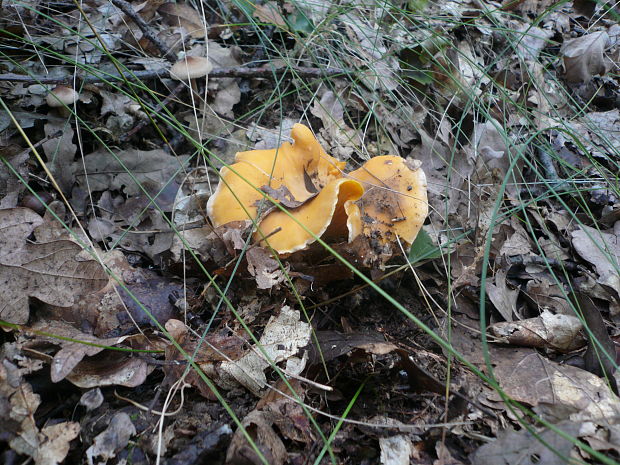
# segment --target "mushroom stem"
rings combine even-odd
[[[203,106],[205,102],[201,95],[200,95],[198,86],[197,82],[197,78],[195,79],[191,79],[190,81],[190,85],[191,91],[199,103],[199,106]]]

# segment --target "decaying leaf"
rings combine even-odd
[[[248,266],[248,270],[255,279],[259,289],[270,289],[285,281],[286,277],[280,266],[279,262],[272,257],[269,251],[259,247],[254,247],[246,251],[246,255]]]
[[[279,7],[277,3],[273,1],[268,1],[261,5],[257,4],[255,7],[254,16],[260,20],[264,22],[273,24],[277,26],[284,27],[286,26],[286,22]]]
[[[602,231],[583,225],[572,233],[572,241],[575,249],[582,258],[594,265],[599,276],[599,283],[611,287],[620,297],[620,222],[616,222],[613,230],[606,231]]]
[[[328,152],[340,160],[348,160],[355,151],[360,139],[358,132],[347,125],[344,121],[344,106],[342,102],[343,96],[327,90],[323,95],[320,100],[316,100],[311,110],[312,114],[320,118],[323,123],[323,127],[320,131],[320,137],[325,141]]]
[[[105,337],[112,333],[125,332],[135,328],[136,324],[142,327],[155,326],[155,322],[162,324],[177,314],[172,300],[174,296],[183,294],[183,285],[169,278],[161,276],[151,270],[129,266],[126,258],[120,250],[114,250],[101,255],[102,260],[117,279],[110,277],[106,285],[97,291],[84,295],[79,301],[68,307],[48,306],[52,318],[62,320],[71,324],[76,328],[87,325],[97,337]]]
[[[69,121],[65,120],[50,119],[44,126],[45,133],[48,137],[57,133],[61,134],[60,138],[47,140],[43,145],[43,149],[47,157],[49,170],[54,176],[58,184],[64,192],[69,192],[73,184],[72,170],[66,168],[72,164],[77,151],[77,147],[73,142],[74,132]]]
[[[80,398],[80,405],[85,406],[88,412],[95,409],[102,405],[104,398],[100,388],[95,388],[85,392]]]
[[[586,342],[582,332],[583,326],[578,317],[559,314],[555,315],[545,309],[539,317],[510,322],[500,322],[489,326],[489,332],[496,337],[498,342],[528,347],[546,348],[562,352],[570,352],[584,346]]]
[[[76,422],[65,422],[44,426],[40,431],[36,425],[34,415],[40,403],[40,396],[34,393],[30,384],[17,375],[17,368],[5,359],[4,363],[0,364],[0,412],[4,420],[0,423],[0,428],[3,438],[15,452],[32,457],[36,465],[55,465],[63,462],[69,450],[70,442],[77,437],[80,431],[80,425]]]
[[[285,463],[287,456],[284,439],[309,444],[313,443],[316,439],[311,423],[299,403],[294,400],[294,395],[283,381],[279,379],[275,390],[268,391],[264,397],[258,402],[256,408],[245,417],[243,424],[260,451],[265,455],[269,463]],[[262,463],[247,440],[240,427],[235,432],[227,451],[227,463],[239,463],[258,464]],[[289,383],[298,398],[304,398],[304,389],[298,381],[290,379]]]
[[[512,289],[508,288],[506,280],[507,270],[498,270],[494,277],[494,283],[487,283],[487,293],[491,301],[505,320],[509,322],[513,320],[513,316],[516,312],[516,304],[519,293],[517,289]]]
[[[260,348],[254,347],[239,360],[223,362],[220,369],[232,379],[243,385],[256,395],[260,395],[260,392],[266,384],[265,370],[270,366],[270,362],[277,364],[286,360],[284,372],[297,375],[304,369],[307,359],[307,353],[300,354],[300,349],[307,345],[310,339],[311,331],[311,325],[300,320],[300,312],[285,306],[282,307],[278,316],[273,316],[269,321],[259,342]]]
[[[563,45],[560,51],[564,58],[565,75],[568,82],[587,82],[591,79],[593,75],[604,74],[606,68],[603,53],[609,38],[608,34],[604,31],[600,31],[584,35],[580,37],[566,41]]]
[[[115,457],[117,453],[127,446],[130,438],[136,434],[136,430],[128,414],[124,412],[119,412],[113,416],[106,430],[96,436],[93,443],[86,451],[86,457],[90,465],[95,464],[94,459],[97,458],[97,464],[105,464],[110,459]]]
[[[552,362],[531,349],[513,349],[503,348],[492,355],[497,364],[494,373],[504,392],[516,400],[535,407],[537,411],[544,411],[548,415],[554,415],[558,420],[569,419],[576,421],[589,421],[604,419],[620,418],[620,406],[615,395],[610,389],[604,379],[578,368]],[[502,400],[498,393],[489,394],[489,399],[496,401]]]
[[[82,332],[75,327],[63,321],[50,320],[38,322],[32,326],[34,330],[60,337],[71,339],[82,342],[72,342],[51,337],[41,337],[32,344],[34,346],[42,340],[46,340],[50,343],[63,346],[55,355],[51,362],[50,375],[52,382],[58,382],[64,379],[81,362],[83,358],[93,356],[101,352],[104,348],[96,346],[113,346],[120,342],[119,338],[113,338],[101,339]]]
[[[537,431],[537,436],[526,430],[519,432],[508,430],[501,433],[496,440],[479,448],[473,456],[473,465],[512,465],[517,463],[525,465],[534,465],[540,463],[551,465],[562,465],[568,462],[573,443],[552,430],[547,428]],[[569,421],[554,425],[566,434],[575,437],[580,432],[580,425]]]
[[[65,378],[75,385],[82,388],[89,388],[118,385],[118,386],[135,387],[141,385],[149,374],[155,368],[142,359],[125,355],[121,356],[111,351],[105,351],[105,352],[81,361]]]
[[[243,419],[242,423],[246,430],[250,432],[252,438],[255,444],[257,444],[263,456],[269,464],[278,465],[283,465],[287,457],[287,451],[283,441],[279,437],[274,427],[275,420],[272,412],[252,411]],[[226,460],[227,463],[242,463],[250,465],[258,465],[264,462],[256,453],[243,434],[239,429],[235,434],[227,451]]]
[[[29,298],[33,297],[50,304],[65,307],[71,306],[77,297],[97,290],[104,286],[109,279],[99,263],[93,260],[83,260],[78,257],[83,248],[71,241],[63,240],[41,243],[33,243],[25,241],[37,225],[42,223],[42,218],[30,210],[21,208],[0,211],[0,284],[0,318],[12,323],[23,324],[29,320]]]
[[[171,320],[167,323],[166,327],[185,351],[190,354],[196,353],[195,361],[206,374],[222,387],[232,388],[238,385],[234,382],[227,384],[222,382],[219,377],[219,366],[221,362],[240,359],[245,353],[245,341],[236,335],[228,335],[219,333],[207,334],[202,340],[197,340],[188,334],[188,328],[180,321]],[[185,381],[198,389],[201,395],[206,398],[215,400],[216,398],[209,387],[199,375],[193,370],[185,374],[185,365],[174,363],[164,368],[166,375],[172,379],[176,380],[183,376]],[[186,359],[174,346],[170,345],[166,348],[166,360],[174,362],[185,362]],[[230,382],[229,376],[226,381]]]
[[[197,39],[204,38],[206,33],[206,27],[201,20],[201,16],[198,11],[197,11],[186,3],[165,3],[158,8],[158,11],[162,16],[167,24],[172,27],[183,27],[192,37]]]
[[[145,151],[130,149],[123,152],[122,157],[116,157],[106,150],[100,150],[89,154],[75,164],[74,169],[76,178],[79,183],[86,185],[86,179],[90,190],[95,191],[116,190],[121,191],[128,195],[135,196],[143,193],[143,189],[150,190],[155,189],[159,190],[170,182],[178,173],[182,173],[189,156],[174,157],[167,154],[161,149]]]
[[[233,78],[218,78],[216,79],[209,79],[208,84],[209,93],[214,96],[212,103],[210,103],[211,110],[220,115],[233,118],[233,107],[241,101],[241,92],[237,80]],[[215,41],[209,41],[208,45],[205,49],[205,54],[213,64],[214,70],[221,68],[232,68],[242,65],[237,56],[241,53],[237,47],[224,47]]]

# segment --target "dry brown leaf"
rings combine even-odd
[[[199,12],[185,3],[165,3],[158,8],[158,11],[162,16],[166,24],[172,27],[183,27],[193,38],[197,39],[204,38],[206,33],[207,29],[203,24],[201,20],[201,16]]]
[[[34,297],[46,303],[63,307],[71,306],[77,297],[97,290],[104,286],[109,279],[100,264],[93,260],[81,260],[77,257],[82,251],[81,247],[74,242],[63,240],[44,243],[30,243],[25,240],[42,221],[40,216],[28,209],[18,208],[0,211],[0,284],[0,318],[12,323],[23,324],[29,320],[29,298]]]
[[[291,441],[308,444],[312,444],[316,438],[309,419],[299,403],[294,400],[293,394],[289,388],[283,381],[279,379],[275,390],[269,391],[258,403],[255,409],[247,415],[243,422],[244,427],[251,431],[253,439],[270,463],[284,463],[279,460],[286,460],[287,454],[281,436]],[[227,463],[233,463],[257,464],[261,463],[239,427],[235,433],[229,446],[227,454]],[[291,379],[289,383],[298,397],[304,399],[305,391],[299,382]],[[286,396],[279,393],[278,391],[283,392]]]
[[[16,374],[18,369],[6,360],[0,366],[0,412],[4,420],[0,423],[0,429],[3,437],[15,452],[32,457],[36,465],[55,465],[63,462],[69,450],[71,441],[76,438],[80,430],[80,425],[76,422],[65,422],[46,426],[39,430],[36,425],[34,415],[40,403],[40,397],[32,391],[31,385]]]
[[[86,455],[89,465],[94,465],[93,459],[98,457],[97,464],[104,464],[110,459],[115,457],[117,453],[124,449],[127,445],[131,436],[136,435],[136,430],[128,414],[124,412],[119,412],[112,417],[108,426],[103,432],[96,436],[92,444],[86,451]]]
[[[95,336],[105,337],[111,334],[125,333],[137,324],[141,327],[154,326],[156,321],[162,324],[175,315],[177,311],[170,296],[183,295],[183,286],[168,277],[162,276],[151,270],[144,268],[135,268],[129,265],[126,258],[120,250],[115,250],[101,254],[102,261],[127,289],[126,291],[115,279],[110,277],[106,285],[97,291],[83,296],[74,304],[67,307],[47,306],[51,318],[64,321],[76,328],[87,327]],[[151,315],[147,314],[142,307],[146,308]]]
[[[526,429],[516,432],[511,429],[501,432],[495,441],[486,444],[480,447],[472,457],[472,465],[512,465],[518,463],[524,465],[533,465],[537,463],[548,465],[563,465],[567,463],[567,458],[571,456],[570,452],[573,447],[572,441],[547,428],[538,431],[536,436]],[[569,421],[559,423],[555,426],[566,434],[573,437],[579,435],[581,424]]]
[[[121,191],[133,197],[144,193],[142,189],[160,189],[176,176],[178,172],[182,172],[188,158],[187,156],[181,156],[175,157],[167,154],[161,149],[146,151],[129,149],[124,151],[120,157],[116,157],[107,150],[100,150],[87,155],[81,160],[75,163],[74,168],[78,183],[86,185],[86,176],[88,176],[88,184],[90,191],[99,191],[114,190]],[[137,185],[136,181],[142,185]]]
[[[254,410],[243,419],[242,424],[245,429],[252,432],[252,438],[269,464],[274,465],[283,465],[288,457],[286,446],[274,428],[277,414],[269,412]],[[233,464],[258,465],[264,463],[254,450],[247,440],[240,427],[234,434],[228,449],[226,457],[226,463]]]
[[[74,132],[69,119],[64,120],[60,119],[50,119],[44,126],[45,135],[49,137],[56,133],[60,132],[61,136],[55,139],[50,139],[43,144],[43,148],[48,162],[47,165],[50,171],[63,192],[69,192],[74,182],[72,171],[69,167],[73,164],[74,158],[77,151],[77,147],[73,142]]]
[[[348,160],[354,152],[361,139],[357,131],[349,127],[344,121],[344,115],[343,96],[327,90],[320,99],[315,99],[314,104],[310,111],[315,116],[321,119],[323,126],[319,134],[319,141],[327,142],[321,144],[330,155],[340,160]]]
[[[224,381],[227,375],[229,382],[235,381],[247,388],[256,395],[260,395],[260,391],[264,388],[267,382],[265,371],[270,365],[270,361],[276,364],[286,361],[285,372],[296,376],[304,369],[307,359],[307,353],[300,354],[302,348],[309,343],[311,332],[311,325],[300,320],[300,312],[293,310],[287,306],[282,307],[278,316],[272,316],[269,321],[259,342],[261,349],[254,347],[238,360],[223,362],[220,368]]]
[[[119,338],[115,338],[101,339],[82,332],[75,327],[64,321],[51,320],[45,319],[32,325],[33,330],[57,336],[87,343],[83,344],[77,342],[73,342],[52,337],[39,336],[36,340],[31,343],[26,343],[26,347],[37,345],[43,340],[53,344],[61,345],[62,347],[55,355],[51,363],[50,374],[52,382],[58,382],[65,378],[78,364],[86,356],[92,356],[102,351],[103,348],[94,346],[86,344],[93,344],[108,346],[113,346],[120,342]]]
[[[547,276],[538,274],[535,279],[529,280],[526,285],[525,295],[532,300],[536,310],[542,310],[547,309],[552,310],[556,314],[560,314],[574,316],[574,311],[566,297],[567,291],[561,287],[553,280],[551,276]]]
[[[270,252],[260,247],[252,247],[246,251],[247,266],[249,273],[255,278],[258,289],[270,289],[275,287],[281,283],[286,281],[286,275],[280,268],[279,262],[273,258]]]
[[[547,359],[532,349],[496,348],[491,355],[496,366],[494,374],[504,392],[515,400],[540,408],[544,408],[547,414],[557,414],[559,420],[570,419],[574,421],[607,420],[620,418],[620,400],[609,388],[605,380],[584,370],[568,365],[561,365]],[[489,399],[498,402],[502,400],[499,395],[494,391],[489,394]]]
[[[564,58],[565,77],[568,82],[574,83],[590,81],[593,75],[604,74],[606,70],[606,67],[603,53],[609,40],[608,34],[604,31],[599,31],[566,41],[561,47],[560,52]]]
[[[273,1],[269,1],[262,4],[263,5],[257,4],[255,6],[255,10],[253,16],[262,21],[266,23],[270,23],[282,27],[286,27],[287,24],[284,18],[277,2]]]
[[[561,352],[570,352],[584,346],[586,342],[582,333],[583,326],[578,317],[559,314],[555,315],[546,310],[539,317],[510,322],[499,322],[492,325],[488,328],[489,333],[495,336],[498,342],[519,346],[545,348]]]
[[[174,324],[172,320],[165,326],[171,328],[176,335],[176,339],[187,354],[196,354],[195,361],[207,375],[222,387],[227,388],[235,388],[236,382],[230,385],[220,382],[218,371],[220,362],[240,359],[244,354],[245,341],[239,335],[210,334],[199,341],[189,335],[185,326],[185,332],[178,322]],[[193,369],[185,375],[185,366],[186,358],[174,346],[170,345],[165,349],[166,361],[177,361],[182,363],[165,366],[164,371],[167,377],[176,380],[183,376],[185,381],[198,389],[203,397],[213,400],[217,399],[203,379]],[[197,344],[200,345],[197,351]]]
[[[542,49],[546,46],[548,41],[554,36],[554,31],[550,29],[544,29],[533,26],[528,23],[524,23],[519,29],[520,35],[517,50],[520,56],[525,59],[534,60],[538,57]]]
[[[210,95],[214,95],[214,99],[210,106],[213,111],[218,114],[226,117],[233,118],[233,108],[241,99],[241,92],[236,78],[219,78],[217,79],[209,79],[208,84],[208,88]],[[242,65],[239,59],[240,51],[239,47],[225,47],[214,41],[210,41],[204,51],[204,56],[207,56],[213,65],[213,69],[232,67],[232,68]]]
[[[613,230],[602,231],[583,225],[576,230],[572,232],[572,243],[579,255],[594,266],[599,277],[598,282],[611,288],[620,296],[620,221],[615,223]]]
[[[116,385],[130,387],[135,387],[142,384],[155,367],[149,365],[145,360],[138,358],[125,355],[121,355],[117,352],[111,351],[106,351],[95,356],[84,359],[65,378],[75,385],[81,388],[90,388]]]
[[[316,331],[316,343],[313,337],[311,344],[307,347],[309,364],[312,365],[332,360],[342,355],[350,353],[356,349],[360,349],[369,354],[376,355],[383,355],[391,352],[397,349],[396,346],[385,341],[385,336],[379,333],[358,332],[352,333],[342,333],[334,331]]]
[[[516,314],[516,304],[519,293],[519,289],[512,289],[508,288],[506,280],[507,270],[502,269],[496,272],[493,283],[487,283],[486,291],[492,303],[505,320],[509,322],[513,320],[513,315]]]

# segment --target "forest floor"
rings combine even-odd
[[[563,2],[521,0],[293,1],[193,0],[186,2],[103,0],[0,0],[0,416],[0,462],[4,464],[376,464],[391,465],[619,463],[620,459],[620,403],[617,384],[620,336],[620,12],[612,3],[586,0]]]

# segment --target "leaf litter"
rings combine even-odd
[[[0,96],[4,110],[0,115],[0,318],[4,332],[0,348],[0,390],[2,461],[31,460],[37,464],[76,463],[385,463],[565,463],[568,459],[590,463],[620,460],[620,409],[617,394],[620,299],[618,157],[618,26],[613,8],[592,2],[501,2],[490,6],[472,2],[409,2],[400,9],[374,2],[223,3],[216,10],[199,3],[146,2],[139,5],[116,0],[82,5],[9,2],[0,6]],[[247,207],[260,213],[215,225],[208,206],[225,170],[237,166],[236,153],[275,151],[273,163],[255,164],[267,179],[248,187],[254,199]],[[426,175],[429,212],[415,241],[398,232],[408,188],[367,168],[389,154]],[[274,185],[271,169],[297,123],[303,123],[316,141],[313,150],[334,165],[329,177],[305,165],[297,179],[300,187]],[[298,219],[302,211],[328,210],[329,222],[301,247],[279,254],[268,246],[287,225],[280,207]],[[471,365],[457,361],[410,317],[400,313],[321,245],[323,240],[420,321],[449,342]],[[207,57],[213,66],[210,75],[179,84],[169,78],[169,64],[186,57]],[[357,175],[364,191],[359,200],[339,189],[329,207],[311,208],[333,176],[350,188]],[[74,87],[80,95],[66,107],[53,108],[46,97],[57,85]],[[258,240],[257,225],[270,216],[279,220]],[[471,371],[475,367],[495,379],[502,393]],[[505,396],[532,410],[527,416],[509,407]],[[358,208],[361,234],[355,237],[353,204]],[[237,206],[232,197],[223,211]]]

